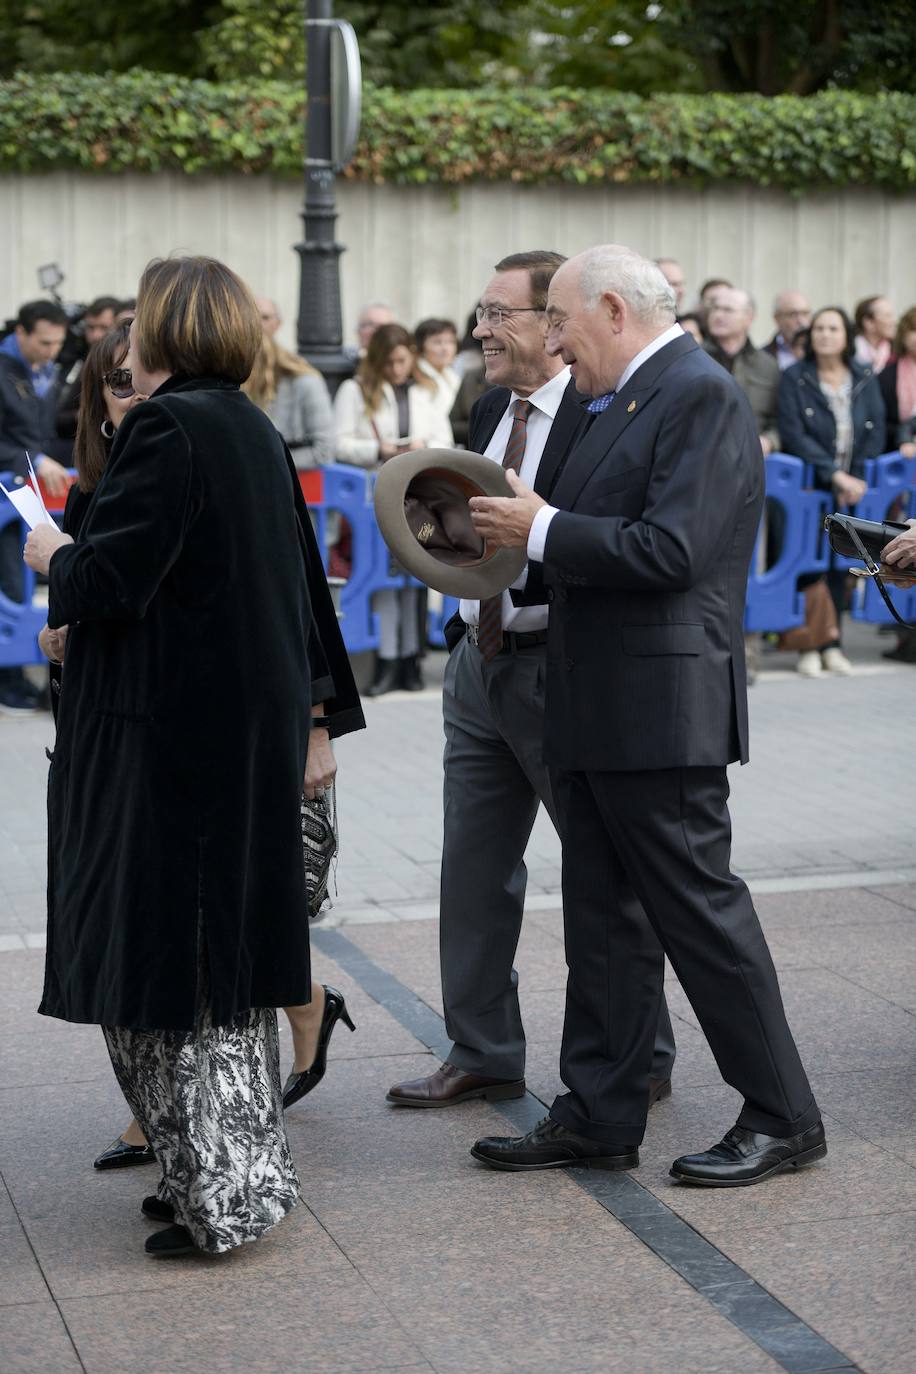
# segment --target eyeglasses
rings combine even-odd
[[[475,317],[478,324],[486,322],[497,327],[501,326],[507,318],[520,313],[544,313],[542,308],[536,307],[515,308],[494,306],[478,306],[475,311]]]
[[[128,399],[136,393],[132,380],[132,373],[130,369],[122,368],[115,368],[103,376],[103,381],[107,386],[113,396],[120,399]]]

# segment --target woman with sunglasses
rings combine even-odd
[[[309,772],[314,734],[327,740],[365,725],[293,463],[274,426],[239,390],[256,356],[261,326],[251,293],[230,269],[212,259],[192,257],[153,262],[142,276],[131,337],[132,382],[149,397],[122,425],[76,541],[45,525],[30,533],[24,554],[30,566],[49,575],[49,625],[70,625],[57,742],[49,780],[49,912],[43,1014],[101,1026],[118,1081],[163,1170],[158,1192],[142,1202],[143,1213],[167,1226],[146,1241],[147,1254],[220,1253],[261,1237],[297,1204],[300,1192],[282,1114],[275,1006],[305,1004],[312,994],[298,801],[316,787]]]

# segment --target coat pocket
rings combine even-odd
[[[621,469],[604,480],[589,482],[583,490],[580,499],[583,504],[587,504],[606,495],[626,489],[646,479],[648,471],[646,465],[640,464]]]
[[[681,622],[655,625],[621,627],[621,642],[624,653],[633,656],[691,655],[699,655],[704,652],[706,636],[705,627],[702,623]]]

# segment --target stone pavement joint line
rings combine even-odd
[[[593,1174],[589,1171],[576,1171],[568,1176],[639,1239],[746,1336],[789,1374],[857,1374],[861,1368],[827,1341],[636,1180],[625,1174]],[[319,950],[332,959],[405,1028],[442,1060],[450,1047],[441,1017],[393,975],[379,966],[338,929],[313,929],[310,936]],[[547,1105],[528,1091],[523,1099],[491,1105],[524,1134],[543,1116]]]
[[[83,1374],[89,1374],[81,1357],[67,1319],[53,1290],[41,1261],[35,1249],[21,1214],[11,1191],[7,1186],[1,1171],[0,1173],[0,1190],[6,1198],[11,1211],[15,1216],[42,1281],[48,1292],[48,1296],[62,1324],[73,1354]]]

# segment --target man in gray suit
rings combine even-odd
[[[443,691],[445,745],[445,817],[440,900],[440,959],[446,1026],[453,1043],[447,1062],[428,1077],[392,1086],[387,1101],[403,1107],[444,1107],[475,1098],[498,1100],[524,1095],[525,1041],[513,964],[521,928],[527,875],[523,857],[540,802],[556,823],[554,800],[543,759],[544,699],[548,606],[540,566],[533,566],[503,595],[484,602],[465,601],[445,630],[450,650]],[[513,255],[500,261],[481,298],[475,335],[482,343],[489,391],[472,408],[469,447],[516,471],[529,486],[548,500],[568,456],[593,419],[561,359],[547,355],[545,309],[550,279],[565,259],[557,253],[540,251]],[[648,1105],[669,1094],[675,1049],[667,1007],[661,1002]]]

